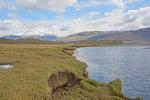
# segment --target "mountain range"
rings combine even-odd
[[[57,40],[57,36],[53,35],[49,35],[45,34],[46,35],[30,35],[26,36],[18,35],[8,35],[0,37],[0,38],[9,39],[17,40],[26,39],[35,39],[43,41],[53,41]]]
[[[43,35],[29,35],[25,36],[19,35],[21,36],[17,35],[8,35],[0,37],[0,38],[9,39],[18,40],[29,39],[33,39],[45,41],[53,41],[58,40],[56,41],[70,42],[74,42],[88,40],[96,41],[101,40],[114,40],[123,41],[125,43],[148,44],[150,44],[150,27],[148,28],[144,28],[136,30],[126,31],[90,31],[82,32],[67,36],[62,38],[58,38],[57,36],[53,35],[41,34]]]
[[[127,31],[92,31],[82,32],[71,35],[68,36],[61,39],[61,41],[70,42],[78,41],[89,40],[119,40],[130,43],[150,43],[150,28],[142,28],[142,29]]]

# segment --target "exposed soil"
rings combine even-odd
[[[65,71],[63,72],[59,72],[51,75],[48,80],[48,84],[49,86],[52,90],[52,97],[55,98],[63,98],[65,95],[67,91],[69,91],[70,88],[75,86],[77,83],[78,85],[81,80],[82,79],[77,78],[73,72]]]

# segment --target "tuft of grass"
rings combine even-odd
[[[106,86],[106,83],[101,83],[91,79],[85,78],[84,80],[88,83],[96,87],[101,87]]]
[[[134,99],[127,99],[130,100],[144,100],[142,98],[138,97]]]
[[[106,100],[124,100],[126,99],[115,96],[109,96],[109,98],[108,96]]]
[[[92,92],[96,90],[96,87],[95,86],[90,84],[84,80],[83,79],[80,83],[81,88],[86,90],[90,92]]]
[[[117,79],[118,80],[115,80],[111,82],[110,81],[110,85],[113,85],[118,92],[122,92],[122,87],[121,80]]]
[[[111,82],[108,84],[108,85],[110,89],[112,94],[120,97],[124,97],[122,93],[122,88],[121,81],[119,80],[115,80]]]

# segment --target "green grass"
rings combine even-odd
[[[121,84],[117,81],[115,81],[111,83],[97,83],[96,81],[90,80],[85,77],[85,72],[86,64],[77,61],[75,57],[68,55],[64,52],[63,53],[63,48],[69,48],[73,46],[69,44],[54,44],[50,43],[52,44],[0,44],[0,64],[11,64],[15,66],[11,69],[5,70],[0,70],[0,100],[50,100],[51,98],[51,89],[48,85],[48,80],[49,76],[56,72],[61,71],[67,70],[72,72],[78,77],[82,79],[82,80],[79,84],[74,87],[66,94],[66,98],[63,100],[99,100],[98,95],[102,95],[105,94],[104,99],[109,98],[113,98],[109,100],[124,100],[124,99],[123,95],[119,95],[121,94]],[[117,99],[119,98],[123,98],[121,99]]]
[[[84,41],[80,41],[75,44],[76,45],[80,47],[93,46],[101,46],[114,45],[123,45],[123,41],[111,40],[96,40],[98,41],[94,40],[82,40]]]
[[[59,71],[67,69],[70,71],[74,72],[78,77],[82,77],[82,74],[85,68],[84,64],[79,62],[75,60],[75,58],[68,55],[62,52],[63,46],[68,47],[68,45],[55,45],[35,44],[1,44],[0,47],[0,64],[12,64],[15,66],[11,69],[5,70],[0,70],[0,95],[0,99],[5,100],[10,100],[10,98],[14,99],[15,100],[19,100],[21,97],[21,100],[31,100],[36,96],[41,96],[37,98],[40,98],[47,97],[47,92],[48,94],[51,90],[48,86],[48,79],[51,74],[56,72]]]

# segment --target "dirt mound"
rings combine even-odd
[[[68,48],[63,48],[63,52],[69,55],[72,55],[74,51],[76,48],[77,47],[72,47]]]
[[[62,97],[66,92],[66,91],[70,90],[68,89],[74,86],[80,82],[82,80],[78,78],[77,78],[73,72],[65,71],[64,72],[60,72],[53,74],[49,77],[48,82],[49,87],[51,87],[52,91],[52,97]]]

